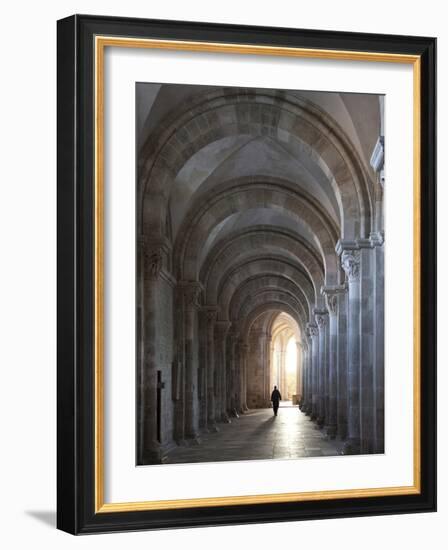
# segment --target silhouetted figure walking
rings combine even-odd
[[[277,412],[279,407],[279,403],[281,399],[281,395],[279,391],[275,385],[274,389],[271,395],[271,401],[273,405],[273,407],[274,415],[277,416]]]

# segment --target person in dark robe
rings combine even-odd
[[[273,405],[273,407],[274,415],[277,416],[278,409],[279,407],[279,403],[281,399],[281,395],[279,391],[275,385],[274,389],[271,395],[271,401]]]

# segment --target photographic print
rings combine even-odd
[[[141,465],[231,461],[305,459],[309,457],[384,454],[384,249],[387,244],[383,221],[384,186],[384,95],[138,82],[136,86],[136,161],[137,165],[136,236],[137,265],[136,316],[136,464]]]
[[[436,161],[436,42],[435,38],[79,15],[58,20],[58,528],[73,534],[423,512],[436,510]]]

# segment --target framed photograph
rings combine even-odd
[[[436,40],[432,38],[75,15],[58,23],[58,528],[73,534],[432,511],[436,508],[436,282],[435,108]]]

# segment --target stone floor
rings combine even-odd
[[[169,455],[166,464],[265,459],[291,459],[314,456],[331,456],[338,455],[343,443],[337,440],[326,440],[325,435],[307,416],[289,402],[282,402],[279,409],[277,418],[273,414],[272,409],[258,409],[252,410],[237,419],[233,419],[231,424],[219,424],[219,432],[203,434],[201,438],[201,444],[175,448]]]

